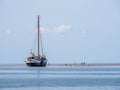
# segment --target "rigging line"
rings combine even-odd
[[[37,37],[35,33],[34,40],[34,50],[33,51],[35,55],[36,53],[36,46],[37,38],[36,40]]]
[[[40,47],[39,45],[41,44],[39,44],[40,34],[40,30],[39,26],[40,28],[39,21],[40,18],[38,14],[38,21],[37,19],[38,25],[38,33],[37,31],[38,35],[38,57],[40,54],[40,49],[39,51]]]
[[[39,33],[40,37],[39,35],[40,39],[40,44],[41,54],[43,57],[43,47],[42,43],[43,45],[42,40],[41,28],[40,28],[39,29]],[[39,21],[39,23],[40,23],[40,22]],[[39,26],[40,27],[40,24]]]
[[[40,48],[41,46],[41,55],[43,55],[43,47],[42,36],[40,32],[40,38],[41,44]]]
[[[43,55],[43,46],[42,37],[41,30],[40,32],[40,40],[41,44],[40,45],[41,51],[41,55]]]

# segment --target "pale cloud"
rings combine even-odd
[[[53,28],[53,30],[52,31],[56,33],[63,33],[68,32],[71,28],[71,26],[69,25],[60,25],[60,26]]]
[[[40,29],[42,33],[56,33],[58,34],[61,33],[59,34],[67,32],[71,30],[71,26],[69,25],[61,25],[56,27],[55,27],[51,29],[50,28],[46,28],[42,27]]]
[[[7,34],[11,34],[12,32],[12,30],[10,29],[6,29],[5,33]]]
[[[48,28],[42,27],[40,29],[42,33],[50,33],[52,31]]]

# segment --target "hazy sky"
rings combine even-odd
[[[120,63],[120,31],[120,1],[118,0],[0,0],[0,64],[11,63],[24,63],[25,59],[29,56],[30,56],[30,49],[33,49],[33,53],[37,42],[36,41],[37,17],[38,13],[41,17],[41,21],[40,19],[42,34],[42,39],[44,50],[44,52],[47,58],[49,63],[80,63],[82,62],[91,63],[116,62],[114,63],[119,62]]]

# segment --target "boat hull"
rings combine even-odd
[[[47,64],[47,60],[43,60],[45,61],[38,61],[30,62],[26,62],[26,65],[30,67],[45,67]]]

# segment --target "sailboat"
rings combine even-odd
[[[40,36],[40,28],[39,21],[40,17],[38,14],[37,19],[37,23],[38,25],[37,29],[37,33],[38,37],[37,35],[38,40],[37,44],[38,42],[38,46],[37,49],[38,53],[37,54],[39,55],[35,55],[32,51],[31,54],[33,56],[28,57],[25,62],[26,62],[26,65],[32,67],[45,67],[47,64],[47,60],[44,54],[43,55],[43,50]],[[40,47],[40,45],[41,45],[41,46]],[[41,50],[41,51],[40,52],[40,50]]]

